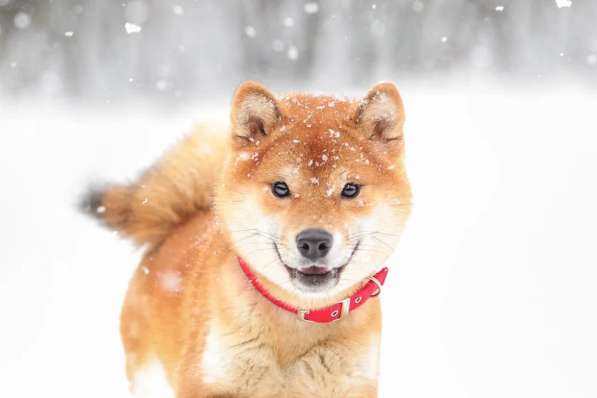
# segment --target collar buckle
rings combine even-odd
[[[349,315],[350,311],[351,297],[348,297],[339,302],[341,306],[341,311],[335,310],[330,313],[332,319],[328,322],[335,322]],[[297,309],[297,315],[300,320],[311,323],[318,323],[311,320],[306,319],[306,315],[308,315],[310,311],[305,309]]]
[[[368,280],[372,282],[376,285],[377,289],[378,290],[369,297],[375,297],[379,295],[381,293],[382,289],[382,285],[380,281],[374,276],[370,276],[369,278],[368,276]]]
[[[338,319],[344,318],[345,317],[349,315],[350,309],[351,297],[348,297],[340,302],[342,311]]]
[[[310,311],[305,309],[298,309],[297,311],[297,315],[299,319],[305,322],[314,323],[316,323],[310,320],[305,318],[306,315],[309,314]]]

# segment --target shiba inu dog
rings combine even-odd
[[[134,275],[122,310],[121,332],[126,352],[128,374],[133,395],[187,398],[226,397],[376,397],[380,335],[380,306],[378,296],[387,273],[385,262],[397,244],[410,211],[411,192],[404,166],[404,106],[394,83],[376,84],[361,101],[324,96],[292,95],[279,99],[258,83],[246,82],[237,89],[232,102],[229,134],[201,128],[170,150],[156,165],[131,185],[115,185],[89,194],[85,206],[109,226],[148,249]]]

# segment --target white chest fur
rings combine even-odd
[[[156,359],[150,361],[143,367],[137,371],[132,381],[131,390],[133,396],[137,398],[174,398],[175,394],[168,381],[163,367],[160,361]]]
[[[204,384],[222,383],[226,382],[227,371],[231,366],[232,355],[226,343],[223,339],[221,332],[217,325],[212,323],[209,328],[208,332],[205,339],[204,347],[201,364],[202,375]]]

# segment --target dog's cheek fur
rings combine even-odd
[[[389,205],[382,203],[374,207],[370,216],[360,220],[358,228],[361,236],[360,249],[355,255],[353,259],[354,267],[348,267],[345,271],[347,279],[360,280],[375,272],[384,265],[399,241],[400,236],[405,224],[407,216],[401,214]]]
[[[288,283],[288,274],[279,259],[274,245],[275,241],[279,244],[280,225],[281,219],[274,213],[263,208],[263,196],[272,195],[261,186],[250,184],[244,186],[240,186],[229,201],[220,203],[220,212],[229,231],[231,242],[240,256],[250,263],[257,272],[276,284],[283,285]]]

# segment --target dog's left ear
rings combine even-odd
[[[258,142],[260,138],[269,135],[276,125],[281,119],[281,114],[279,110],[276,98],[261,84],[251,81],[247,81],[240,85],[235,94],[232,102],[231,123],[233,137],[236,143],[240,146],[250,145]]]
[[[354,120],[357,125],[370,139],[384,142],[395,141],[399,141],[403,138],[404,112],[403,102],[396,86],[390,82],[382,82],[370,89],[367,95],[360,103],[354,116]]]

